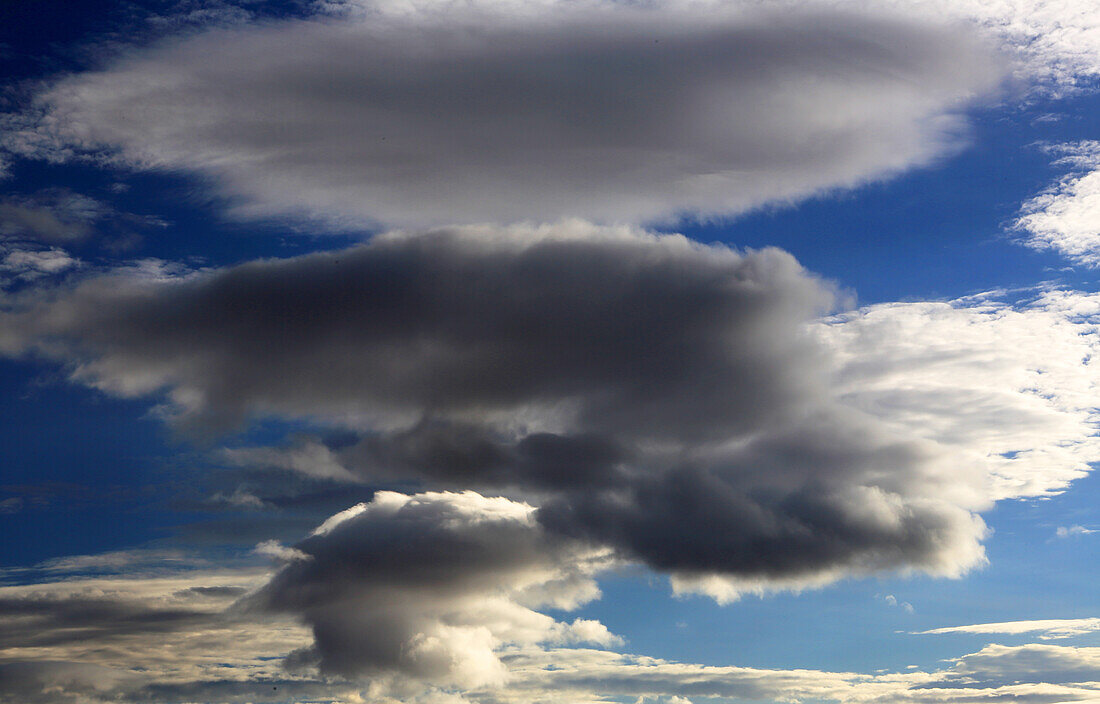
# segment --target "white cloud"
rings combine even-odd
[[[54,247],[49,248],[8,246],[0,243],[0,285],[9,286],[18,281],[31,281],[46,276],[55,275],[81,266],[81,262],[62,249]]]
[[[951,669],[935,672],[908,671],[873,675],[812,670],[788,670],[696,665],[608,652],[576,650],[560,650],[517,654],[510,662],[514,676],[507,689],[492,693],[490,701],[514,702],[539,701],[541,696],[568,701],[600,702],[619,697],[686,697],[697,703],[702,699],[728,701],[783,701],[822,700],[848,703],[893,702],[940,704],[954,702],[978,704],[1010,700],[1020,702],[1054,702],[1097,701],[1100,691],[1091,676],[1100,661],[1100,653],[1094,648],[1057,648],[1033,645],[1016,648],[992,646],[959,659]]]
[[[1071,481],[1090,472],[1090,463],[1100,460],[1096,399],[1100,393],[1100,375],[1092,361],[1100,352],[1100,295],[1054,290],[1035,293],[1032,299],[1014,304],[994,294],[947,302],[912,302],[875,305],[828,320],[816,330],[838,356],[837,392],[844,401],[891,425],[917,433],[950,451],[958,468],[979,467],[988,478],[987,493],[993,499],[1046,495],[1063,490]]]
[[[914,607],[908,602],[903,601],[899,602],[895,596],[891,594],[888,594],[882,597],[883,601],[888,605],[892,607],[899,607],[905,612],[910,614],[914,612]]]
[[[1056,529],[1056,536],[1059,538],[1065,538],[1084,535],[1087,535],[1100,532],[1100,530],[1090,529],[1080,525],[1075,525],[1067,527],[1061,526]]]
[[[1023,243],[1036,250],[1053,250],[1077,264],[1092,268],[1100,266],[1100,141],[1087,141],[1057,146],[1050,151],[1063,156],[1055,163],[1071,168],[1070,173],[1022,206],[1022,213],[1015,223],[1015,229],[1028,233]]]
[[[1055,619],[1014,621],[946,627],[917,632],[922,635],[931,634],[936,635],[958,633],[987,634],[1001,634],[1016,635],[1030,633],[1040,633],[1040,638],[1045,639],[1065,638],[1100,631],[1100,618],[1082,618],[1080,619]]]

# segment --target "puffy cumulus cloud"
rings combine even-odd
[[[1100,631],[1100,618],[1083,618],[1079,619],[1053,619],[1017,621],[977,624],[960,626],[944,627],[918,632],[922,635],[934,635],[960,633],[985,634],[1006,634],[1013,635],[1031,633],[1039,633],[1039,639],[1050,639],[1065,638]]]
[[[400,690],[411,683],[464,689],[503,685],[507,672],[497,653],[503,647],[547,642],[570,643],[590,641],[612,645],[616,640],[600,623],[579,619],[572,624],[561,623],[532,609],[542,606],[571,609],[599,595],[592,572],[609,566],[607,551],[551,536],[535,522],[533,507],[501,498],[487,498],[473,492],[406,495],[380,491],[373,500],[335,515],[293,548],[296,553],[262,589],[245,601],[254,610],[295,614],[313,628],[314,647],[294,653],[287,661],[291,668],[317,664],[322,673],[347,677],[368,677]]]
[[[862,183],[928,162],[958,146],[965,131],[960,114],[974,99],[997,89],[1003,64],[970,30],[942,24],[939,18],[859,13],[825,3],[811,9],[753,5],[649,6],[603,3],[543,3],[518,10],[489,3],[422,5],[409,12],[383,8],[324,19],[283,21],[207,31],[121,53],[102,68],[62,78],[38,94],[36,123],[8,126],[7,148],[26,155],[60,159],[79,153],[107,154],[124,167],[200,173],[240,216],[304,215],[333,223],[431,226],[459,222],[553,221],[563,217],[635,222],[703,214],[722,214]]]
[[[1054,164],[1068,168],[1068,174],[1048,188],[1023,204],[1020,215],[1014,224],[1015,229],[1026,234],[1023,244],[1038,250],[1053,250],[1076,264],[1092,268],[1100,266],[1100,193],[1100,141],[1087,141],[1053,147],[1048,150],[1062,156]]]
[[[676,574],[678,590],[698,587],[727,599],[747,590],[812,587],[851,574],[910,569],[955,576],[982,562],[983,523],[973,512],[989,506],[982,467],[946,454],[937,442],[891,426],[834,400],[826,349],[809,329],[834,298],[830,288],[805,272],[788,254],[773,250],[743,253],[669,236],[571,222],[538,228],[474,227],[382,236],[359,248],[280,261],[264,261],[172,280],[139,278],[126,274],[90,279],[76,287],[18,296],[2,325],[8,350],[40,353],[73,364],[74,378],[115,393],[137,395],[166,390],[186,423],[212,425],[270,412],[357,425],[365,437],[335,452],[307,444],[292,450],[285,467],[321,460],[315,475],[337,476],[336,466],[365,479],[417,479],[430,486],[514,492],[539,504],[538,522],[558,536],[612,546],[620,555]]]

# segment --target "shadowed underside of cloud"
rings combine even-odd
[[[690,215],[721,214],[865,182],[928,162],[956,145],[965,131],[958,112],[997,86],[1003,66],[971,33],[923,20],[861,16],[831,8],[764,13],[743,7],[643,8],[607,3],[547,6],[536,12],[497,12],[474,3],[332,21],[287,21],[234,29],[217,29],[120,55],[101,70],[64,77],[39,95],[40,123],[9,134],[8,147],[29,156],[66,157],[72,150],[111,154],[119,165],[196,173],[208,177],[238,215],[302,215],[337,224],[437,225],[464,222],[552,221],[565,216],[632,223]]]

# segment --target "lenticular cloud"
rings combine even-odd
[[[743,8],[643,8],[612,4],[548,5],[536,11],[494,12],[475,4],[405,13],[374,12],[334,21],[292,21],[213,31],[122,53],[100,70],[64,77],[38,96],[41,123],[10,142],[17,151],[60,158],[82,151],[127,167],[199,174],[242,216],[302,215],[335,224],[435,225],[470,222],[552,221],[570,216],[609,222],[638,222],[739,211],[887,176],[934,159],[957,145],[964,132],[961,110],[996,87],[1003,71],[999,61],[971,33],[912,18],[865,17],[829,8],[768,14]]]

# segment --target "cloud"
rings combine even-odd
[[[960,676],[965,677],[968,686],[1001,686],[1014,683],[1037,683],[1062,684],[1095,682],[1096,674],[1100,665],[1100,647],[1074,647],[1034,644],[1014,647],[995,645],[987,646],[977,653],[965,656],[959,660],[954,669]]]
[[[1053,250],[1074,263],[1091,268],[1100,267],[1100,225],[1096,225],[1100,217],[1100,142],[1085,141],[1049,148],[1053,153],[1063,155],[1054,164],[1069,168],[1069,174],[1024,204],[1014,226],[1016,230],[1027,233],[1024,245],[1039,250]]]
[[[1095,401],[1100,383],[1090,362],[1099,352],[1100,295],[1058,290],[1018,291],[1014,302],[1007,293],[992,293],[951,301],[884,303],[828,318],[816,330],[824,344],[833,350],[837,360],[835,391],[846,405],[860,409],[894,428],[909,430],[949,451],[960,466],[979,465],[987,478],[986,494],[995,499],[1049,495],[1063,490],[1073,480],[1085,475],[1100,457]]]
[[[1051,646],[1032,645],[1015,648],[992,646],[959,659],[951,669],[933,672],[910,671],[903,674],[886,673],[877,675],[793,669],[789,670],[697,665],[601,651],[559,650],[517,654],[508,661],[514,675],[507,690],[493,693],[492,701],[509,702],[539,701],[540,696],[579,701],[600,701],[629,697],[685,697],[695,701],[773,701],[902,702],[940,704],[947,702],[991,703],[1005,700],[1033,703],[1095,701],[1099,693],[1093,680],[1098,655],[1095,648],[1055,648]]]
[[[883,601],[888,605],[892,607],[901,607],[903,611],[910,614],[914,612],[914,607],[908,602],[899,602],[897,598],[891,594],[889,594],[882,597]]]
[[[600,595],[591,574],[610,565],[604,551],[557,538],[539,528],[533,507],[501,498],[487,498],[472,492],[405,495],[380,491],[372,501],[335,515],[293,548],[295,553],[269,583],[247,600],[252,609],[298,615],[314,630],[314,648],[291,655],[290,666],[317,663],[322,673],[347,677],[396,678],[437,686],[467,688],[503,685],[507,670],[496,653],[502,646],[555,642],[616,642],[600,623],[582,620],[565,625],[532,609],[541,606],[571,609]]]
[[[265,679],[283,680],[278,658],[309,643],[308,631],[288,620],[270,617],[258,622],[230,608],[242,593],[263,584],[266,572],[252,567],[199,570],[135,551],[125,565],[112,555],[96,562],[113,566],[126,573],[86,577],[84,564],[95,556],[61,559],[42,575],[49,580],[0,587],[0,701],[75,701],[163,701],[159,697],[143,695],[140,689],[151,682],[165,684],[226,680],[247,683],[253,691]],[[146,572],[128,567],[134,562],[147,565]]]
[[[0,286],[9,287],[16,283],[32,281],[44,277],[59,274],[81,266],[82,262],[62,249],[54,247],[46,248],[38,247],[10,246],[0,243]]]
[[[1093,632],[1100,631],[1100,618],[1084,618],[1080,619],[1055,619],[1014,621],[946,627],[917,632],[922,635],[931,634],[935,635],[957,633],[990,634],[1008,634],[1013,635],[1029,633],[1040,633],[1040,638],[1047,639],[1066,638]]]
[[[417,482],[426,488],[505,493],[536,505],[538,523],[556,535],[612,547],[620,557],[670,573],[677,592],[701,591],[726,601],[745,593],[816,587],[847,576],[894,570],[956,576],[983,562],[981,512],[995,500],[1060,492],[1100,457],[1090,360],[1097,348],[1097,296],[1050,290],[1011,304],[990,294],[957,301],[884,304],[821,319],[835,293],[776,249],[744,253],[626,228],[604,228],[572,221],[544,227],[471,227],[385,235],[352,249],[170,277],[125,270],[60,287],[45,286],[16,296],[0,324],[0,339],[11,353],[37,353],[69,365],[76,380],[125,397],[163,393],[180,427],[222,431],[250,418],[278,415],[346,429],[341,439],[303,436],[287,447],[230,449],[228,461],[287,469],[330,480]]]
[[[64,188],[49,188],[24,196],[9,195],[0,201],[0,234],[8,238],[18,238],[36,240],[53,245],[70,245],[84,240],[92,235],[96,226],[104,221],[129,218],[139,220],[136,216],[126,216],[117,212],[109,205],[93,198]]]
[[[32,351],[71,364],[77,380],[130,397],[166,391],[184,426],[221,428],[246,418],[271,414],[350,426],[362,437],[337,453],[307,443],[291,449],[287,467],[321,459],[318,475],[334,476],[334,457],[363,479],[418,479],[429,487],[514,492],[538,505],[538,521],[557,535],[614,547],[621,556],[675,574],[678,591],[701,588],[726,600],[743,591],[813,586],[849,575],[896,569],[955,576],[984,561],[980,541],[986,529],[974,512],[989,506],[981,464],[960,464],[935,443],[835,401],[828,352],[813,333],[815,319],[835,300],[832,290],[777,249],[746,253],[633,230],[569,222],[546,227],[476,227],[387,235],[350,250],[254,263],[180,278],[151,279],[124,272],[21,297],[2,323],[11,352]]]
[[[1083,527],[1079,525],[1072,525],[1074,526],[1067,527],[1061,526],[1056,529],[1056,536],[1059,538],[1065,538],[1092,534],[1100,531]]]
[[[65,188],[46,188],[27,195],[10,195],[0,199],[0,252],[7,253],[0,266],[8,276],[28,280],[77,266],[79,262],[71,257],[66,250],[79,247],[94,239],[111,251],[120,251],[132,248],[140,241],[140,232],[153,227],[165,227],[167,223],[159,218],[119,211],[107,203]]]
[[[375,12],[211,30],[122,52],[101,69],[63,77],[41,91],[32,110],[39,122],[9,129],[9,148],[26,156],[59,159],[81,152],[127,167],[202,175],[238,217],[303,216],[340,227],[372,225],[428,226],[475,222],[553,221],[570,216],[615,223],[665,220],[683,215],[725,214],[880,179],[955,150],[966,134],[961,114],[975,99],[995,91],[1005,67],[974,33],[927,18],[859,14],[824,5],[812,10],[738,7],[644,7],[612,3],[544,4],[511,14],[484,3],[420,5],[417,12]]]
[[[993,645],[960,657],[943,670],[874,674],[691,664],[581,646],[593,642],[608,648],[620,645],[597,621],[558,622],[533,610],[537,604],[564,606],[596,596],[590,581],[593,567],[559,539],[541,532],[528,505],[469,494],[380,495],[375,501],[337,514],[298,545],[314,559],[285,563],[274,576],[252,567],[200,571],[168,561],[151,573],[87,577],[59,566],[88,560],[63,559],[45,581],[0,587],[0,702],[99,704],[103,702],[336,702],[518,704],[535,701],[608,702],[626,698],[712,700],[952,703],[981,704],[1009,700],[1032,704],[1095,700],[1100,649],[1027,644],[1013,647]],[[399,652],[422,668],[432,654],[443,667],[461,668],[469,689],[436,686],[460,674],[425,679],[424,670],[378,669],[379,649],[369,678],[320,677],[311,669],[311,632],[278,614],[260,612],[260,605],[301,615],[314,608],[345,616],[342,645],[359,648],[386,643],[391,631],[353,628],[360,618],[390,617],[413,628],[412,646]],[[472,643],[454,632],[484,627],[499,638]],[[155,565],[155,553],[134,560]],[[502,673],[500,678],[481,676],[484,671]]]

